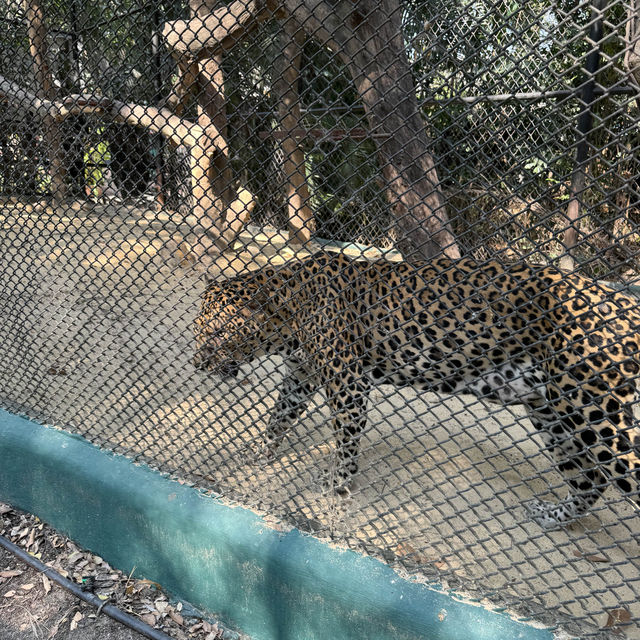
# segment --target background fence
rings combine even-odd
[[[373,1],[345,2],[144,2],[140,0],[9,0],[0,16],[0,243],[0,344],[3,406],[80,433],[92,441],[322,536],[379,556],[409,572],[583,636],[640,635],[640,566],[638,510],[612,489],[587,518],[552,532],[531,523],[522,505],[536,495],[565,496],[563,482],[521,407],[497,407],[483,399],[381,385],[373,389],[355,486],[346,498],[322,486],[326,469],[336,465],[329,403],[317,392],[277,457],[267,462],[254,455],[286,371],[279,356],[254,361],[232,382],[193,369],[193,323],[199,311],[203,269],[220,280],[264,266],[294,261],[328,242],[354,256],[427,257],[442,249],[449,255],[566,267],[625,289],[638,280],[640,166],[638,156],[638,6],[632,2]]]

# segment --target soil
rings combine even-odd
[[[103,615],[96,617],[94,608],[82,603],[54,583],[46,593],[42,581],[42,576],[36,571],[23,565],[4,549],[0,549],[0,573],[20,573],[14,578],[0,585],[0,598],[3,598],[0,605],[0,640],[37,640],[41,638],[49,638],[57,640],[137,640],[145,637]],[[77,627],[71,630],[71,622],[79,612],[82,617]],[[4,599],[4,593],[16,593],[12,598]]]
[[[22,512],[0,503],[0,533],[70,580],[83,585],[104,600],[177,640],[222,640],[222,629],[213,622],[185,614],[194,611],[184,603],[169,599],[158,585],[115,570],[100,558],[89,551],[82,549],[34,516]],[[145,637],[102,613],[98,614],[96,607],[83,602],[35,569],[24,563],[10,552],[0,547],[0,640],[138,640]]]
[[[0,359],[13,367],[3,391],[4,406],[80,434],[95,443],[148,464],[341,545],[381,556],[420,579],[434,581],[551,623],[570,618],[572,628],[610,631],[611,612],[640,621],[640,523],[636,509],[612,490],[591,516],[560,531],[545,531],[529,521],[522,504],[534,498],[561,499],[567,490],[522,411],[497,407],[466,396],[446,397],[380,386],[372,393],[368,427],[363,441],[359,477],[348,499],[324,491],[326,475],[336,470],[329,410],[322,394],[316,394],[312,408],[289,435],[280,457],[272,463],[257,462],[253,452],[275,400],[283,363],[275,357],[249,363],[231,384],[195,371],[191,364],[193,345],[191,325],[197,312],[203,272],[191,261],[188,244],[176,240],[176,231],[185,222],[169,214],[119,205],[78,205],[58,211],[45,206],[6,202],[0,213],[4,231],[0,239]],[[209,264],[209,276],[224,277],[270,262],[292,259],[279,233],[247,233],[235,251]],[[624,628],[628,638],[640,638],[636,623]]]

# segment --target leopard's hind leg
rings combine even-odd
[[[546,446],[569,487],[567,497],[557,503],[537,499],[529,502],[525,506],[531,518],[544,528],[551,529],[567,524],[587,514],[600,498],[607,484],[607,477],[589,455],[588,448],[573,427],[573,421],[581,422],[583,418],[580,412],[566,412],[558,407],[548,405],[533,410],[530,415],[533,425],[540,433]]]
[[[638,501],[638,475],[640,471],[640,461],[637,448],[632,442],[640,442],[638,429],[635,425],[630,402],[624,402],[624,395],[615,386],[609,391],[600,391],[598,396],[578,387],[572,390],[564,385],[564,394],[554,401],[531,410],[531,418],[534,425],[541,433],[570,489],[566,498],[557,504],[536,500],[526,505],[531,517],[545,528],[552,528],[564,525],[587,514],[600,498],[609,484],[613,484],[626,495]]]

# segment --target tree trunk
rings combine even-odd
[[[418,107],[401,31],[401,7],[397,0],[283,0],[277,11],[285,10],[313,37],[335,52],[348,67],[366,109],[371,131],[379,143],[380,164],[388,186],[389,197],[396,215],[395,225],[398,235],[398,246],[407,258],[430,258],[442,252],[454,259],[461,256],[447,216],[436,170]],[[171,48],[203,58],[215,52],[221,53],[276,11],[275,4],[269,0],[245,2],[241,0],[218,10],[207,19],[166,23],[163,34]]]
[[[207,139],[212,142],[217,140],[217,144],[207,144],[200,156],[193,155],[192,169],[194,212],[198,220],[210,222],[209,235],[219,249],[224,249],[232,242],[242,226],[242,222],[229,207],[233,199],[232,175],[228,157],[227,138],[227,124],[222,67],[222,56],[218,54],[199,61],[197,82],[198,122],[205,132]],[[210,14],[216,4],[216,0],[190,0],[189,4],[192,17],[202,17]],[[194,247],[195,253],[207,252],[210,246]]]
[[[55,89],[47,58],[46,27],[43,10],[37,0],[25,0],[25,15],[28,25],[28,35],[37,89],[36,94],[40,99],[55,100]],[[65,179],[66,172],[64,161],[64,153],[59,125],[53,117],[47,115],[43,120],[42,125],[50,162],[51,191],[54,202],[59,202],[65,199],[67,195],[67,189]]]
[[[300,127],[300,103],[298,89],[301,56],[306,34],[294,20],[289,19],[282,25],[279,54],[274,64],[274,79],[272,88],[278,102],[279,129],[283,132],[284,136],[281,142],[282,151],[284,156],[283,171],[286,183],[286,197],[288,210],[289,232],[289,241],[298,244],[305,244],[311,238],[313,215],[309,205],[309,193],[306,176],[304,152],[300,142],[293,133]]]

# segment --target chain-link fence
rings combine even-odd
[[[276,1],[8,0],[0,17],[0,299],[1,403],[7,408],[80,433],[91,441],[355,549],[362,549],[418,576],[583,637],[640,636],[640,570],[638,500],[640,437],[634,417],[640,316],[632,288],[639,275],[640,170],[639,151],[640,8],[635,0],[576,2],[365,0],[288,0]]]

